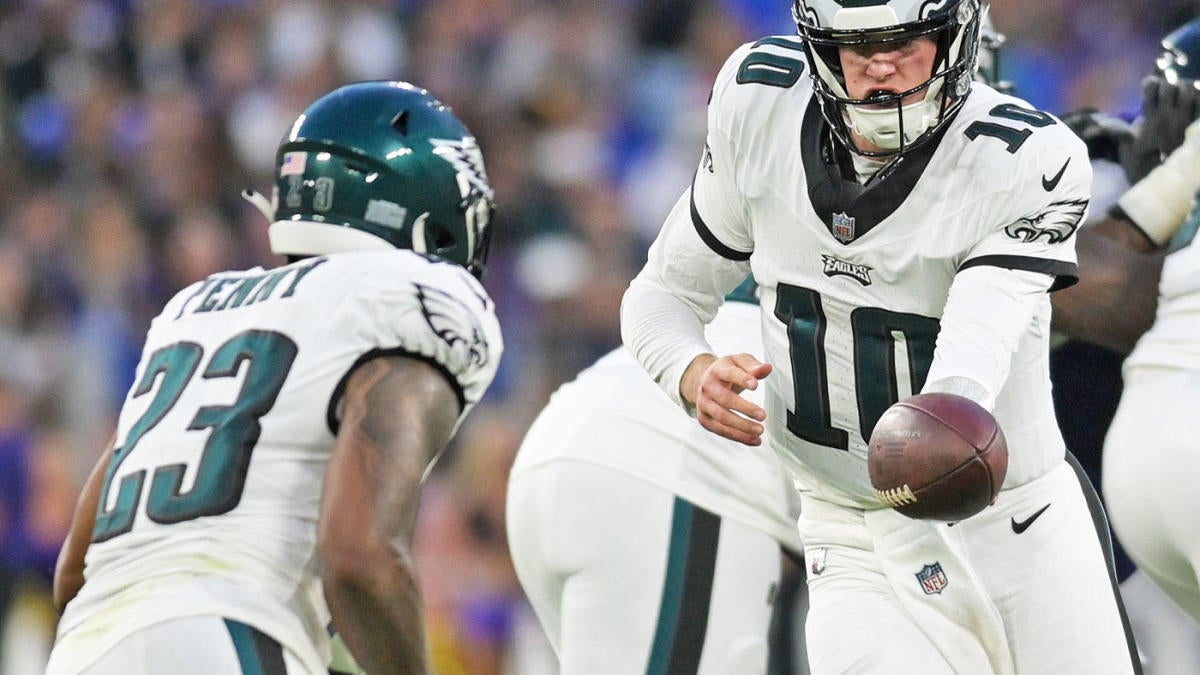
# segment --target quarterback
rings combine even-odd
[[[453,113],[424,90],[401,82],[368,82],[342,87],[314,102],[294,123],[277,151],[275,200],[249,195],[269,215],[271,249],[290,261],[279,268],[221,272],[180,291],[151,324],[137,373],[118,420],[115,442],[99,461],[82,494],[56,571],[54,599],[64,609],[47,671],[53,675],[127,673],[328,673],[333,630],[367,672],[427,672],[423,617],[409,548],[422,476],[493,379],[503,346],[492,304],[478,280],[486,256],[492,192],[474,138]]]
[[[750,445],[767,441],[795,476],[803,498],[799,529],[805,548],[811,605],[805,630],[813,673],[1137,672],[1136,654],[1104,557],[1094,513],[1070,464],[1055,420],[1048,379],[1049,293],[1075,281],[1074,233],[1087,212],[1091,174],[1085,145],[1056,117],[974,81],[982,12],[979,0],[796,0],[793,7],[800,37],[768,37],[737,49],[718,74],[709,105],[707,139],[690,192],[690,213],[668,219],[622,304],[623,340],[663,389],[711,431]],[[864,455],[875,423],[889,406],[912,394],[935,391],[964,395],[991,410],[1004,429],[1011,455],[1005,486],[995,505],[959,523],[911,520],[888,508],[871,490]],[[765,361],[746,354],[716,354],[702,333],[724,296],[749,271],[760,282]],[[761,386],[766,387],[763,407],[739,394]]]

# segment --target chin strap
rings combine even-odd
[[[258,191],[251,188],[242,189],[241,197],[251,204],[270,222],[274,222],[277,208],[277,194],[270,199],[263,195]]]

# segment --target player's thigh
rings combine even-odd
[[[799,525],[801,537],[805,542],[809,607],[805,623],[805,636],[810,672],[814,675],[861,675],[882,673],[907,672],[935,675],[950,675],[954,672],[935,644],[931,641],[901,604],[874,550],[859,516],[819,502],[805,500]]]
[[[780,569],[778,542],[764,533],[711,513],[662,487],[606,469],[578,472],[596,496],[564,510],[563,531],[591,540],[558,558],[568,571],[561,591],[559,656],[563,675],[603,673],[649,675],[683,672],[717,675],[765,673],[767,662],[767,636]]]
[[[680,632],[675,640],[703,640],[698,671],[699,675],[725,675],[731,673],[750,675],[766,672],[769,649],[769,630],[781,577],[782,561],[779,543],[766,533],[727,518],[721,518],[705,626],[694,626],[689,634]],[[692,574],[682,580],[684,584],[692,582],[691,588],[685,588],[694,615],[699,617],[705,596],[703,575]],[[666,602],[661,604],[657,636],[665,635]],[[662,644],[656,640],[655,649]],[[685,603],[683,611],[690,611]]]
[[[951,675],[953,671],[939,651],[901,605],[884,574],[865,573],[861,567],[852,571],[840,571],[835,567],[827,567],[819,576],[809,575],[809,607],[805,625],[805,634],[810,672],[814,675],[862,675],[895,672],[907,672],[938,675]],[[836,549],[828,552],[827,565],[842,565],[848,562]]]
[[[675,496],[670,490],[598,464],[561,459],[526,470],[510,480],[507,513],[510,549],[521,584],[559,657],[563,674],[605,672],[643,672],[653,639],[663,575],[666,570]]]
[[[165,621],[135,632],[121,640],[91,667],[84,671],[83,675],[208,675],[219,674],[272,675],[310,675],[292,653],[272,638],[248,625],[212,616],[196,616]]]
[[[1200,591],[1197,587],[1197,570],[1200,566],[1200,531],[1186,515],[1200,512],[1200,491],[1195,490],[1194,479],[1200,472],[1200,452],[1196,451],[1191,422],[1195,406],[1195,392],[1200,391],[1200,375],[1184,372],[1163,372],[1131,375],[1105,444],[1103,487],[1114,531],[1134,561],[1195,617],[1200,611]]]
[[[548,570],[562,582],[555,606],[558,613],[558,650],[562,675],[582,675],[594,673],[644,673],[654,637],[663,579],[667,569],[675,495],[667,489],[606,467],[571,461],[558,462],[557,479],[560,493],[545,555]]]
[[[768,634],[775,592],[780,573],[779,543],[762,532],[716,516],[674,496],[670,524],[637,549],[632,546],[614,554],[607,563],[569,577],[563,599],[563,649],[561,653],[562,675],[611,674],[663,675],[688,671],[702,675],[753,675],[767,672]]]
[[[561,616],[562,590],[568,571],[559,564],[555,551],[572,540],[567,533],[560,532],[560,501],[569,498],[562,493],[564,478],[561,471],[567,462],[553,462],[513,475],[510,479],[507,492],[506,521],[508,544],[515,571],[524,593],[555,651],[559,651]]]
[[[1065,463],[1044,476],[1023,486],[1002,493],[996,505],[960,525],[971,561],[1003,619],[1016,671],[1030,674],[1067,672],[1130,673],[1134,662],[1131,632],[1122,614],[1116,580],[1104,556],[1100,538],[1108,535],[1102,513],[1093,513],[1081,481],[1086,480]]]

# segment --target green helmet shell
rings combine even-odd
[[[275,220],[269,231],[272,250],[281,255],[313,255],[391,247],[407,249],[453,261],[479,276],[486,260],[493,195],[477,143],[465,125],[444,105],[427,91],[407,83],[379,81],[346,85],[318,99],[297,118],[276,152]]]

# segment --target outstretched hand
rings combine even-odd
[[[1158,75],[1151,75],[1143,80],[1143,110],[1141,119],[1137,122],[1135,136],[1131,145],[1123,154],[1121,162],[1133,183],[1139,180],[1184,142],[1186,128],[1200,116],[1200,87],[1195,80],[1185,79],[1170,81]]]
[[[688,367],[681,381],[680,390],[686,400],[695,407],[697,419],[704,428],[723,437],[748,445],[757,446],[761,444],[766,414],[764,409],[740,395],[742,391],[758,389],[759,381],[770,374],[773,366],[761,362],[747,352],[718,358],[711,354],[699,355]]]

